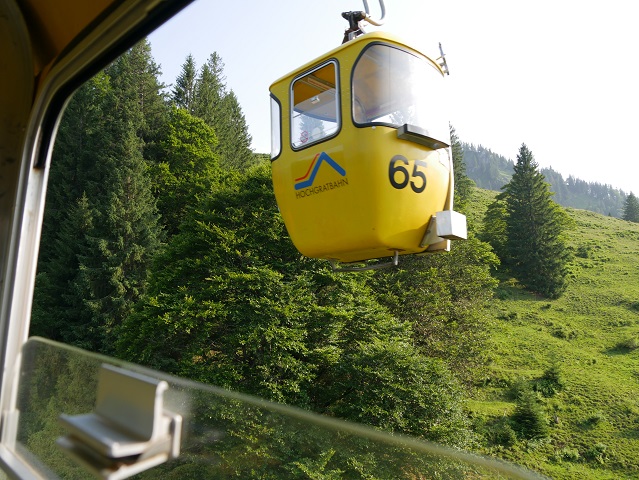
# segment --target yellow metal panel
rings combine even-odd
[[[450,173],[448,151],[444,149],[433,151],[396,138],[396,129],[387,127],[371,127],[357,130],[357,149],[344,148],[349,142],[343,137],[355,134],[344,130],[339,137],[306,150],[292,162],[278,160],[273,163],[273,173],[276,196],[288,230],[294,243],[303,254],[310,257],[336,259],[345,262],[388,256],[397,250],[401,254],[422,252],[420,244],[431,216],[444,208],[448,193]],[[405,158],[407,163],[396,162],[400,169],[394,175],[400,184],[407,180],[405,188],[396,188],[391,184],[389,170],[392,159],[398,156]],[[425,177],[410,175],[415,171],[422,173]],[[412,187],[418,190],[424,186],[424,190],[418,193]],[[416,166],[416,160],[424,163]]]

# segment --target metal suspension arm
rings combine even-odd
[[[376,26],[380,26],[383,24],[385,16],[385,6],[383,0],[379,0],[381,12],[381,15],[379,19],[373,19],[370,15],[369,5],[367,0],[363,0],[365,11],[357,11],[343,12],[341,16],[349,22],[349,27],[344,34],[343,43],[347,42],[364,33],[364,31],[361,22],[364,21]]]
[[[364,20],[371,24],[376,26],[380,26],[384,23],[385,15],[385,6],[383,0],[379,0],[380,7],[381,11],[381,16],[379,19],[375,20],[370,16],[370,12],[368,4],[368,0],[363,0],[363,2],[366,14]]]

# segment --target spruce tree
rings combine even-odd
[[[639,201],[635,195],[631,192],[629,193],[624,202],[623,219],[628,221],[635,222],[635,223],[639,222]]]
[[[160,243],[161,233],[155,199],[152,195],[147,167],[141,153],[141,143],[129,122],[123,118],[112,121],[108,132],[113,136],[113,146],[109,151],[95,152],[96,160],[103,164],[96,182],[103,182],[107,188],[90,200],[95,212],[93,228],[87,235],[87,245],[84,252],[79,252],[80,269],[78,279],[80,291],[86,292],[85,301],[91,311],[90,328],[95,342],[92,348],[106,353],[111,351],[112,329],[126,318],[145,289],[148,266]]]
[[[52,160],[51,183],[44,223],[45,254],[41,258],[34,310],[34,333],[52,334],[54,338],[93,350],[111,353],[112,329],[127,316],[145,288],[148,265],[160,244],[162,235],[155,200],[152,193],[148,166],[143,157],[145,143],[143,139],[151,115],[147,109],[154,103],[150,98],[139,98],[149,93],[145,86],[157,84],[151,64],[144,66],[146,48],[141,44],[122,56],[107,69],[85,84],[74,97],[62,121]]]
[[[528,387],[519,392],[516,402],[516,407],[512,417],[515,424],[515,429],[521,438],[530,439],[539,439],[548,436],[549,432],[549,428],[545,413],[534,392]]]
[[[80,271],[80,255],[87,250],[87,236],[93,227],[93,212],[87,198],[85,194],[74,204],[68,205],[65,215],[60,215],[58,222],[52,223],[53,214],[45,218],[44,229],[47,233],[46,254],[39,259],[32,313],[31,334],[73,344],[83,348],[90,348],[94,346],[93,342],[87,339],[87,327],[92,316],[89,308],[85,301],[86,292],[77,282]]]
[[[232,90],[224,97],[221,124],[216,129],[219,141],[219,151],[222,164],[239,170],[244,169],[251,165],[253,161],[253,154],[251,148],[251,136],[248,132],[248,126],[240,105],[235,93]]]
[[[552,200],[549,186],[545,181],[532,154],[524,143],[520,148],[511,181],[503,187],[503,191],[499,198],[505,200],[506,214],[506,258],[502,258],[513,274],[524,286],[549,298],[558,298],[566,287],[567,265],[569,258],[569,252],[563,235],[568,222],[566,213]]]
[[[451,148],[454,171],[455,209],[459,211],[463,212],[472,194],[472,189],[475,183],[467,176],[466,169],[466,165],[464,159],[464,151],[454,128],[451,124],[450,126]]]
[[[61,120],[53,152],[42,232],[41,244],[35,288],[31,328],[31,333],[85,347],[91,346],[75,338],[75,331],[86,333],[86,328],[80,327],[90,322],[91,314],[77,283],[80,267],[79,255],[86,248],[87,236],[92,229],[95,213],[87,198],[101,184],[92,180],[95,165],[95,152],[107,148],[103,129],[106,99],[111,89],[109,77],[102,72],[80,87],[70,101]]]
[[[157,156],[157,147],[163,135],[165,125],[167,121],[168,110],[165,100],[165,95],[162,91],[166,86],[159,81],[160,69],[152,57],[150,43],[145,39],[134,46],[105,70],[110,79],[112,87],[118,92],[116,109],[126,109],[126,115],[133,123],[136,135],[141,139],[144,158],[148,160],[155,160]]]
[[[224,64],[221,58],[217,53],[213,53],[202,67],[195,86],[195,103],[193,113],[204,120],[207,124],[213,128],[218,139],[216,152],[219,156],[220,165],[224,167],[239,170],[249,166],[255,161],[250,147],[251,137],[248,132],[248,127],[235,93],[227,90],[224,75]]]
[[[53,157],[50,171],[41,241],[42,247],[39,256],[39,271],[43,271],[41,265],[59,255],[51,246],[55,244],[60,229],[70,211],[87,190],[90,176],[95,163],[93,150],[107,147],[102,142],[101,130],[103,125],[104,101],[111,88],[110,78],[102,71],[78,89],[70,100],[60,123],[53,152]]]
[[[183,108],[192,114],[195,112],[196,106],[196,65],[193,57],[190,53],[182,66],[182,70],[176,80],[176,84],[173,90],[173,100],[176,106]]]
[[[226,91],[225,79],[223,71],[224,65],[218,54],[214,52],[209,58],[207,62],[201,67],[199,75],[196,80],[194,98],[194,109],[193,114],[202,119],[210,126],[214,126],[216,122],[217,112],[221,110],[221,103],[227,92]]]

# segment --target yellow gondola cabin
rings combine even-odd
[[[348,263],[370,259],[448,249],[449,239],[466,238],[465,216],[452,211],[453,195],[453,170],[448,122],[444,115],[445,99],[442,90],[444,72],[438,63],[388,34],[374,32],[357,37],[276,81],[271,85],[272,139],[272,170],[275,195],[291,239],[300,252],[306,256]]]

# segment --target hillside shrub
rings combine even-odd
[[[591,426],[597,425],[605,420],[605,416],[602,412],[598,411],[591,415],[586,419],[586,423]]]
[[[490,442],[495,445],[501,445],[505,447],[510,447],[517,442],[517,435],[511,423],[508,419],[500,419],[499,421],[487,429],[485,435]]]
[[[605,444],[601,443],[597,443],[591,447],[584,453],[584,457],[588,460],[596,462],[603,465],[608,458],[608,448]]]
[[[564,385],[559,363],[557,361],[553,361],[553,363],[546,369],[541,377],[537,379],[533,386],[534,390],[540,393],[546,398],[551,397],[563,389]]]
[[[501,320],[508,321],[512,321],[517,320],[519,316],[517,312],[505,312],[501,314],[497,317]]]
[[[516,402],[516,407],[512,418],[515,430],[520,438],[527,439],[539,439],[547,437],[549,433],[549,427],[543,407],[538,401],[536,394],[530,388],[522,390]]]
[[[557,461],[561,461],[578,462],[581,457],[577,448],[565,447],[555,453],[554,458]]]
[[[512,292],[508,290],[500,288],[498,288],[495,293],[495,297],[499,300],[512,300],[513,298]]]
[[[575,254],[577,257],[584,258],[589,258],[592,252],[592,250],[590,246],[584,245],[580,245],[577,249]]]
[[[567,340],[571,340],[577,337],[577,332],[563,325],[561,325],[554,328],[551,333],[555,337],[561,339]]]
[[[631,351],[636,349],[639,348],[639,339],[635,336],[631,337],[623,340],[618,343],[617,342],[616,348],[620,350],[624,350]]]
[[[520,396],[525,394],[528,389],[529,391],[530,386],[528,381],[522,378],[517,378],[516,380],[512,381],[506,393],[508,399],[516,401],[519,400]]]
[[[626,327],[634,325],[634,321],[630,319],[614,319],[609,322],[609,325],[613,327]]]

